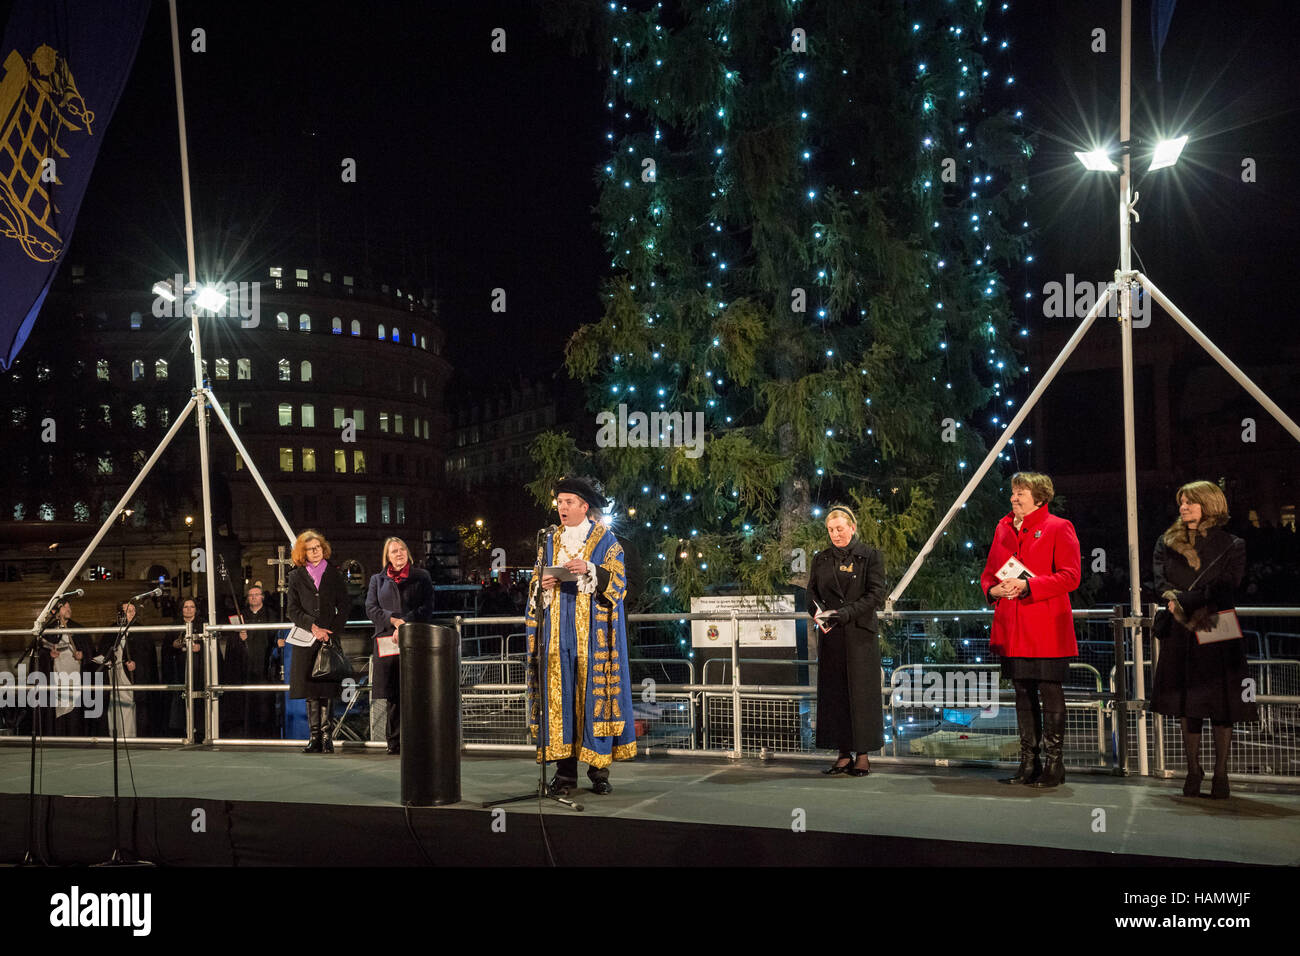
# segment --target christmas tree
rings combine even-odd
[[[1012,343],[1017,334],[1004,273],[1025,261],[1028,224],[1017,212],[1026,197],[1029,151],[1017,111],[984,106],[990,85],[1011,86],[1015,79],[997,66],[1008,46],[1005,5],[992,15],[974,0],[893,3],[689,2],[640,10],[621,3],[553,7],[552,15],[596,42],[607,81],[609,159],[600,169],[599,223],[611,256],[602,318],[574,333],[565,352],[569,373],[586,384],[598,427],[592,452],[568,434],[544,435],[532,449],[540,473],[532,491],[546,504],[554,478],[571,470],[596,473],[615,502],[614,529],[644,555],[650,592],[677,607],[711,587],[729,585],[769,595],[798,582],[814,550],[825,547],[824,512],[835,502],[855,507],[861,538],[882,548],[895,580],[986,451],[979,429],[997,428],[1013,401],[1006,388],[1022,371]],[[1006,505],[992,479],[964,510],[907,593],[929,607],[969,607],[986,537]]]

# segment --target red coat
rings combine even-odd
[[[1041,506],[1025,518],[1018,533],[1014,528],[1013,515],[1009,514],[998,523],[980,583],[987,599],[989,589],[998,583],[996,573],[1012,555],[1016,556],[1032,574],[1028,594],[1014,599],[996,599],[990,647],[1005,656],[1058,658],[1077,656],[1077,646],[1068,593],[1079,586],[1081,575],[1080,547],[1074,527],[1069,521],[1050,514],[1046,506]]]

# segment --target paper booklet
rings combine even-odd
[[[1033,577],[1033,573],[1027,569],[1015,556],[1011,556],[1006,562],[996,573],[996,577],[1001,581],[1005,581],[1013,578],[1017,578],[1028,581]]]
[[[543,569],[543,576],[551,576],[562,582],[576,581],[581,576],[563,567],[565,566],[548,566]]]
[[[291,645],[296,646],[307,647],[315,643],[315,639],[311,631],[303,629],[293,625],[287,636],[287,642]]]
[[[1219,613],[1217,623],[1213,629],[1206,631],[1196,631],[1197,642],[1202,645],[1243,638],[1242,633],[1237,615],[1235,610],[1229,609]]]
[[[831,631],[832,625],[815,619],[814,622],[820,631],[824,633]],[[816,615],[821,615],[825,611],[815,600],[813,603]]]
[[[377,655],[381,658],[399,655],[400,651],[397,638],[394,632],[393,635],[377,637],[375,643]]]

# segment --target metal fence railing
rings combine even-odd
[[[629,632],[636,639],[628,662],[638,740],[643,750],[671,753],[713,753],[733,758],[781,756],[822,759],[828,752],[816,748],[817,660],[744,658],[738,641],[741,621],[805,619],[802,614],[734,612],[726,615],[688,614],[630,615]],[[905,763],[990,765],[1015,759],[1018,747],[1013,695],[987,650],[989,611],[980,611],[882,612],[882,715],[886,733],[880,757]],[[156,683],[120,685],[114,707],[107,674],[80,668],[40,679],[62,683],[48,692],[52,712],[72,693],[100,694],[101,712],[79,723],[80,734],[41,718],[41,732],[72,744],[106,742],[111,729],[104,712],[135,713],[136,728],[123,718],[118,730],[138,743],[298,744],[285,736],[282,704],[274,710],[280,725],[272,737],[223,736],[222,706],[260,694],[282,699],[289,686],[281,681],[222,683],[223,644],[240,631],[284,631],[283,623],[186,627],[171,625],[131,628],[131,641],[199,647],[198,653],[168,654],[173,669]],[[1148,701],[1135,688],[1149,689],[1156,647],[1150,636],[1150,616],[1125,616],[1122,608],[1075,611],[1080,648],[1068,681],[1065,756],[1069,768],[1169,776],[1186,769],[1180,722],[1147,712]],[[1243,608],[1249,664],[1260,707],[1260,720],[1235,726],[1230,773],[1249,779],[1300,783],[1300,638],[1293,630],[1268,627],[1272,619],[1300,619],[1300,608]],[[530,752],[525,689],[526,646],[521,617],[457,618],[447,620],[462,633],[461,688],[463,745],[471,751]],[[359,678],[344,690],[334,717],[338,738],[383,747],[382,730],[370,731],[369,622],[350,622],[343,642]],[[12,656],[0,666],[15,694],[0,698],[0,743],[13,742],[29,731],[36,712],[23,697],[38,681]],[[731,655],[706,661],[700,672],[684,647],[691,620],[709,620],[731,630]],[[117,627],[45,631],[51,642],[80,634],[101,639],[117,633]],[[779,678],[756,684],[743,682],[756,664]],[[1203,760],[1210,760],[1210,733],[1202,734]],[[26,631],[0,631],[0,636],[27,636]]]

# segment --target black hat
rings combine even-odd
[[[597,482],[593,479],[578,477],[563,477],[557,483],[553,493],[557,496],[562,493],[569,493],[577,496],[587,502],[590,507],[601,509],[605,508],[607,504],[606,500],[598,490]]]

